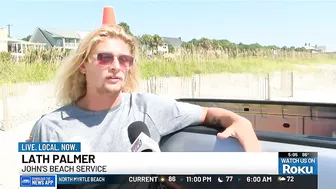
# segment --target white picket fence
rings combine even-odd
[[[165,78],[154,78],[142,81],[138,89],[139,92],[146,92],[169,96],[173,98],[195,98],[199,97],[212,98],[241,99],[272,100],[293,100],[297,101],[336,102],[336,71],[321,70],[317,72],[307,74],[302,72],[280,72],[276,73],[255,75],[251,74],[220,74],[196,75],[186,78],[175,77]],[[0,93],[0,129],[7,130],[20,124],[36,118],[57,108],[54,97],[53,84],[49,82],[41,83],[28,83],[12,84],[2,85]]]

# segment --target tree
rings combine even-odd
[[[159,46],[163,45],[164,41],[162,37],[156,34],[154,35],[153,36],[153,45],[152,45],[157,51],[158,46]]]
[[[206,38],[201,38],[199,41],[199,46],[204,49],[211,49],[213,45],[212,43],[213,42]]]
[[[30,40],[31,36],[32,35],[28,35],[27,37],[21,39],[21,40],[28,41]]]
[[[175,51],[175,49],[172,45],[168,44],[168,49],[170,53],[174,53]]]
[[[192,50],[193,48],[193,44],[191,43],[186,42],[182,42],[181,47],[185,49]]]
[[[284,45],[281,49],[285,51],[289,49],[285,46]]]
[[[133,35],[128,24],[125,22],[120,22],[118,25],[122,27],[126,33],[133,36]]]
[[[300,52],[306,52],[305,48],[286,47],[287,46],[280,47],[273,45],[264,46],[257,43],[249,44],[245,44],[241,42],[236,44],[225,39],[217,40],[213,39],[211,40],[206,38],[203,38],[199,39],[193,39],[188,42],[183,42],[182,45],[183,48],[192,52],[194,48],[201,48],[205,50],[213,50],[211,49],[219,50],[223,50],[230,54],[233,56],[240,52],[244,54],[256,54],[262,52],[262,50],[266,51],[281,50],[286,51],[288,50]],[[311,44],[306,44],[309,45]]]
[[[145,34],[140,37],[140,42],[141,44],[146,46],[146,48],[150,48],[152,51],[153,45],[153,36],[152,36],[148,34]]]

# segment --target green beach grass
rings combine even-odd
[[[272,59],[272,55],[267,52],[259,56],[247,56],[243,54],[239,54],[231,57],[224,53],[217,53],[217,54],[200,51],[196,53],[183,52],[178,55],[171,55],[172,58],[169,60],[163,56],[157,56],[152,60],[140,55],[139,64],[142,78],[147,79],[151,77],[168,77],[172,76],[185,77],[197,74],[226,73],[268,73],[278,71],[288,71],[298,69],[298,65],[310,66],[320,64],[336,64],[336,54],[313,54],[301,52],[282,52],[277,54],[276,58]],[[55,52],[50,50],[42,53],[32,53],[19,61],[13,61],[8,53],[0,53],[0,85],[7,83],[37,82],[48,81],[53,78],[58,66],[61,62],[54,57],[65,56],[59,51]]]

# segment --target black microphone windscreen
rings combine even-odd
[[[132,144],[140,134],[142,132],[148,136],[149,137],[150,137],[150,133],[148,128],[144,122],[140,121],[136,121],[131,124],[130,125],[128,128],[128,136],[131,143]]]

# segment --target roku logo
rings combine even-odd
[[[313,174],[313,170],[314,170],[313,166],[294,166],[286,165],[287,164],[283,165],[283,174]]]
[[[141,139],[138,139],[133,145],[131,149],[132,152],[137,152],[138,151],[142,144],[142,143]]]

